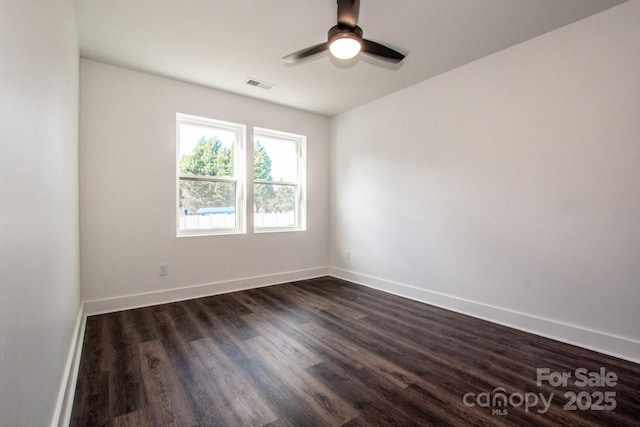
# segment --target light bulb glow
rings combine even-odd
[[[349,59],[354,57],[360,52],[361,48],[361,44],[356,40],[352,38],[348,37],[344,37],[336,39],[332,42],[329,47],[331,54],[335,57],[339,59]]]

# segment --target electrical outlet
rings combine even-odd
[[[164,263],[163,264],[159,264],[159,274],[160,276],[164,276],[168,275],[168,264]]]
[[[345,252],[345,261],[350,261],[351,255],[350,251],[348,250],[346,251]]]

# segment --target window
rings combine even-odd
[[[244,169],[245,161],[244,144],[246,131],[244,125],[225,122],[181,114],[177,114],[177,138],[178,142],[177,171],[177,224],[178,236],[242,233],[246,230],[244,216],[246,209],[244,181]]]
[[[304,230],[306,226],[305,180],[306,174],[306,137],[302,136],[259,128],[254,128],[254,227],[256,232],[296,230]]]

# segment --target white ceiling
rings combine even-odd
[[[336,23],[336,0],[74,0],[75,11],[82,57],[169,77],[330,116],[419,82],[624,2],[617,0],[361,0],[359,24],[363,29],[365,38],[381,42],[408,55],[398,67],[363,55],[346,63],[332,58],[325,52],[295,65],[288,65],[280,58],[297,50],[325,41],[328,29]],[[243,84],[249,76],[276,85],[271,90],[265,90]]]

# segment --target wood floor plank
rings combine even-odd
[[[372,369],[384,378],[402,388],[407,387],[417,381],[418,377],[412,373],[385,359],[350,341],[341,339],[341,337],[327,329],[320,326],[315,323],[302,325],[298,328],[304,332],[317,339],[325,345],[332,348],[342,356],[346,360],[354,359],[352,363],[357,363]]]
[[[316,320],[322,327],[340,336],[344,341],[354,343],[373,352],[383,358],[396,361],[407,368],[420,369],[437,367],[452,370],[452,374],[465,378],[467,382],[472,379],[479,385],[486,387],[492,387],[491,383],[487,382],[481,373],[487,361],[482,359],[460,359],[457,366],[451,366],[449,360],[438,354],[423,348],[412,340],[404,338],[382,328],[366,325],[360,322],[345,322],[329,313],[319,314]],[[388,342],[393,343],[392,347],[383,344]]]
[[[103,425],[107,423],[111,417],[109,413],[109,381],[107,372],[100,372],[99,375],[93,376],[91,380],[95,385],[94,392],[85,397],[82,407],[78,412],[76,421],[77,425]]]
[[[555,426],[640,426],[640,365],[329,277],[324,277],[251,290],[88,317],[70,426],[265,426],[278,427],[307,426],[396,426],[455,425],[493,426],[514,425]],[[619,375],[616,387],[536,385],[536,369],[545,367],[557,372],[572,372],[581,366],[595,373],[601,368]],[[541,394],[554,397],[550,406],[540,413],[541,406],[510,405],[503,414],[497,408],[463,400],[467,394],[488,396],[503,388],[508,395]],[[567,392],[584,392],[583,401],[605,391],[615,392],[615,410],[566,410]]]
[[[327,420],[330,425],[341,425],[358,415],[358,411],[338,397],[335,393],[307,373],[304,367],[287,362],[286,353],[280,351],[279,347],[261,337],[257,337],[246,343],[254,350],[254,352],[274,374],[279,374],[288,385],[298,391],[309,404],[319,413],[322,418]],[[282,370],[286,365],[286,371]]]
[[[229,405],[223,397],[223,391],[199,358],[193,357],[190,339],[202,336],[194,329],[200,329],[191,320],[186,309],[184,319],[178,323],[174,319],[173,314],[168,311],[160,311],[156,314],[158,334],[166,345],[167,356],[172,360],[180,381],[193,403],[195,414],[204,425],[235,425],[239,423],[227,409]],[[183,329],[187,329],[183,335]]]
[[[359,319],[365,317],[366,314],[348,307],[337,304],[325,298],[320,297],[315,294],[293,284],[285,284],[278,287],[276,291],[294,296],[305,301],[306,305],[311,308],[318,311],[330,311],[340,317],[346,319]]]
[[[111,351],[111,363],[108,368],[110,383],[110,393],[109,400],[111,417],[116,417],[133,412],[142,407],[145,396],[141,391],[143,387],[137,374],[139,363],[139,350],[131,336],[132,331],[131,327],[126,325],[126,316],[111,315],[107,317],[109,321],[108,347]]]
[[[360,372],[350,375],[338,366],[334,365],[330,362],[324,362],[308,369],[308,371],[321,380],[330,385],[345,399],[360,411],[359,417],[363,418],[370,425],[407,426],[413,426],[426,425],[421,421],[415,421],[406,415],[397,407],[385,399],[381,399],[376,390],[370,389],[358,380]]]
[[[247,417],[243,415],[239,417],[231,410],[228,402],[225,398],[226,391],[223,385],[217,383],[214,373],[210,369],[200,358],[196,357],[197,353],[193,350],[194,357],[190,360],[190,365],[193,376],[198,379],[189,387],[190,392],[198,406],[200,417],[200,423],[206,426],[210,425],[221,426],[242,426],[240,419]]]
[[[108,372],[102,370],[104,338],[103,330],[105,322],[105,317],[94,317],[87,319],[85,335],[85,341],[82,352],[82,362],[79,369],[71,421],[71,425],[102,425],[110,420],[109,408],[109,383]]]
[[[141,410],[137,410],[123,415],[118,416],[113,419],[113,427],[153,427],[148,418],[148,416],[145,411]]]
[[[222,316],[217,316],[207,311],[207,306],[203,304],[198,300],[194,300],[195,312],[197,317],[200,322],[200,327],[208,330],[208,336],[214,340],[227,357],[235,363],[245,361],[249,358],[242,350],[242,341],[237,335],[232,333],[228,328],[228,324]]]
[[[278,318],[285,322],[293,324],[299,324],[313,321],[313,316],[309,317],[306,313],[300,313],[294,308],[285,302],[284,303],[271,296],[268,288],[259,288],[261,289],[249,290],[245,292],[258,303],[273,313],[278,316]]]
[[[362,387],[366,389],[375,389],[387,399],[389,393],[399,393],[403,390],[414,385],[413,380],[423,384],[422,379],[418,378],[412,374],[411,384],[407,384],[407,381],[390,381],[385,372],[376,369],[377,363],[371,363],[377,356],[365,355],[359,352],[351,354],[343,351],[338,347],[346,340],[335,338],[332,345],[331,341],[323,342],[324,346],[315,349],[343,372],[354,372],[352,381],[361,382],[363,378],[369,379]],[[449,418],[454,419],[458,414],[466,415],[461,399],[457,398],[462,394],[451,392],[448,388],[441,385],[432,385],[433,396],[438,396],[435,402],[445,402],[450,409],[457,409],[455,415],[450,414]],[[483,425],[483,417],[481,413],[480,416],[466,416],[466,420],[473,420],[475,425]],[[302,327],[307,332],[311,329],[309,324]],[[314,334],[308,334],[305,339],[309,339]],[[362,362],[360,365],[354,358]],[[389,390],[398,390],[395,392]]]
[[[322,320],[327,323],[321,329],[339,331],[350,342],[360,341],[360,345],[369,348],[376,348],[389,359],[394,357],[392,352],[398,349],[392,349],[378,348],[375,342],[386,342],[391,340],[405,350],[403,353],[407,353],[420,355],[423,361],[435,364],[440,367],[445,368],[449,367],[449,359],[456,354],[466,354],[481,351],[481,347],[475,348],[471,347],[459,348],[464,343],[448,341],[437,336],[431,336],[427,339],[421,339],[421,335],[430,334],[428,329],[411,330],[410,333],[406,333],[394,323],[393,318],[378,322],[368,317],[361,319],[361,323],[352,322],[343,326],[342,322],[330,315],[325,315]],[[491,367],[488,358],[474,358],[464,360],[456,365],[457,370],[466,376],[473,372],[484,372]]]
[[[259,337],[249,340],[248,344],[258,339],[263,339],[260,341],[266,341],[272,346],[277,348],[281,358],[281,362],[290,366],[295,366],[303,369],[314,365],[323,361],[323,359],[302,344],[281,331],[273,322],[271,318],[254,314],[242,316],[254,329],[260,333]]]
[[[213,340],[208,338],[190,343],[195,353],[215,379],[220,386],[225,398],[232,412],[239,417],[240,425],[260,426],[274,421],[278,418],[262,398],[251,380],[246,373],[236,367],[219,348]]]
[[[193,410],[184,390],[175,371],[171,369],[171,364],[160,341],[154,340],[138,344],[141,350],[141,374],[148,399],[147,403],[152,420],[153,425],[162,426],[189,426],[197,424],[197,420],[193,415]]]
[[[253,358],[248,360],[244,367],[258,386],[262,396],[268,400],[277,411],[280,416],[279,420],[295,426],[331,426],[328,420],[324,419],[314,408],[303,395],[300,391],[294,388],[282,378],[286,372],[274,372],[266,367],[264,363],[258,358]]]

